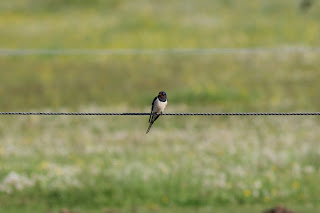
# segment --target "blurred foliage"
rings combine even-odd
[[[43,108],[76,107],[89,104],[106,105],[117,105],[122,104],[140,106],[148,105],[159,90],[167,90],[170,104],[210,105],[222,110],[318,110],[320,105],[318,92],[319,64],[319,53],[297,54],[242,54],[238,55],[150,56],[15,56],[9,57],[1,56],[0,61],[2,75],[0,81],[0,109],[5,110],[27,110],[33,108]],[[182,48],[239,47],[273,47],[297,45],[319,45],[320,29],[320,9],[316,3],[307,15],[302,15],[297,6],[298,2],[285,1],[224,1],[220,0],[182,1],[148,1],[144,0],[134,1],[105,1],[95,0],[91,1],[73,0],[68,1],[56,0],[43,1],[37,0],[0,1],[0,47],[5,48],[123,48]]]
[[[299,3],[288,0],[252,1],[248,0],[238,1],[208,0],[192,1],[146,0],[130,1],[126,0],[114,1],[87,1],[73,0],[69,1],[55,0],[44,1],[38,0],[12,0],[0,1],[0,43],[2,47],[21,48],[133,48],[221,47],[246,47],[261,46],[268,47],[294,45],[319,45],[320,29],[319,23],[320,17],[320,4],[315,4],[306,16],[299,11]]]
[[[146,136],[145,132],[147,125],[147,116],[80,116],[2,116],[0,125],[0,211],[8,212],[58,212],[57,208],[69,208],[78,212],[87,212],[86,209],[96,212],[104,207],[117,209],[128,208],[139,210],[156,206],[161,213],[163,208],[173,209],[177,207],[184,208],[210,208],[199,212],[226,212],[218,208],[235,209],[230,212],[243,213],[245,206],[253,208],[258,205],[260,213],[265,208],[281,203],[298,212],[313,213],[319,210],[318,195],[320,191],[320,159],[318,141],[320,134],[320,120],[316,117],[250,117],[172,116],[161,117]],[[107,108],[88,107],[81,110],[99,112]],[[167,111],[182,111],[183,107],[170,106]],[[112,108],[106,110],[129,111],[126,107]]]
[[[305,12],[306,12],[313,6],[314,2],[314,0],[301,0],[300,7],[301,10]]]
[[[184,104],[190,107],[202,105],[211,106],[213,110],[232,111],[317,111],[320,107],[320,101],[319,94],[320,86],[317,82],[320,77],[319,53],[297,54],[284,55],[280,54],[260,54],[197,56],[92,56],[50,56],[0,57],[0,64],[3,70],[0,82],[0,109],[5,110],[26,110],[38,108],[51,108],[70,107],[76,109],[84,105],[101,105],[106,106],[123,105],[139,107],[149,106],[154,96],[161,90],[167,91],[170,105],[179,104]]]
[[[198,207],[230,204],[231,212],[241,212],[237,206],[243,204],[257,204],[263,206],[270,202],[284,201],[312,209],[302,212],[315,212],[318,207],[319,178],[318,124],[316,120],[288,122],[282,118],[268,121],[256,119],[236,122],[228,118],[199,118],[162,119],[152,131],[157,137],[145,137],[143,128],[147,122],[144,118],[133,120],[122,118],[93,118],[39,117],[5,117],[0,124],[0,177],[2,182],[14,170],[22,181],[26,177],[38,182],[34,187],[10,196],[4,192],[0,192],[0,211],[11,209],[13,213],[31,206],[46,211],[64,205],[73,207],[80,203],[89,208],[102,208],[105,204],[121,207],[133,207],[130,212],[137,212],[134,206],[141,205],[148,213],[167,206],[170,211],[175,207]],[[320,111],[320,66],[319,53],[278,53],[261,54],[184,55],[90,56],[0,56],[0,111],[56,110],[99,111],[149,111],[151,102],[159,90],[166,90],[169,102],[166,112],[199,111]],[[160,0],[67,0],[1,0],[0,5],[0,48],[39,49],[166,48],[259,47],[320,46],[320,7],[317,1],[308,9],[308,13],[301,13],[298,0],[243,1],[227,0],[188,0],[184,1]],[[235,168],[236,163],[244,168],[250,178],[241,177],[248,189],[238,185],[238,179],[226,170],[222,185],[227,188],[199,187],[197,180],[203,180],[208,171],[201,170],[197,177],[192,172],[197,169],[216,169],[218,175],[222,169]],[[256,177],[261,177],[262,186],[255,196],[251,185]],[[66,180],[60,171],[69,171],[68,165],[80,173],[68,173],[72,178]],[[149,165],[150,171],[155,171],[156,178],[145,181],[146,169]],[[71,180],[81,181],[83,188],[68,187]],[[272,158],[285,160],[284,164],[273,167]],[[123,169],[126,164],[133,171],[126,176],[122,176]],[[298,167],[304,175],[296,178],[293,174]],[[154,165],[162,160],[165,166],[154,170]],[[157,175],[163,168],[168,168],[168,175]],[[54,188],[55,180],[68,188]],[[140,172],[136,172],[136,160],[140,161]],[[264,155],[269,161],[262,161],[259,155]],[[46,169],[49,164],[53,169]],[[42,182],[42,177],[49,178]]]

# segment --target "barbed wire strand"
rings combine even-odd
[[[320,115],[320,112],[214,112],[212,113],[164,113],[161,115],[166,116],[311,116]],[[145,115],[149,116],[155,113],[123,113],[101,112],[0,112],[0,115],[54,115],[58,116],[62,115],[67,116],[138,116]]]
[[[256,48],[175,48],[147,49],[18,49],[0,48],[0,56],[19,56],[28,55],[203,55],[226,54],[248,54],[271,53],[284,53],[288,54],[301,53],[305,53],[309,52],[320,53],[320,47],[284,47],[276,48],[258,47]]]

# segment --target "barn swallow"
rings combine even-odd
[[[158,96],[154,98],[153,102],[152,103],[151,113],[157,113],[155,114],[151,114],[149,118],[149,123],[150,123],[148,128],[146,132],[146,135],[149,132],[153,124],[163,112],[167,104],[167,97],[165,92],[164,91],[160,91],[162,92],[159,92]]]

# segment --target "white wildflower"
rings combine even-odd
[[[34,186],[35,182],[35,181],[31,179],[24,175],[21,175],[15,172],[10,172],[3,180],[0,184],[0,191],[8,193],[8,194],[13,192],[15,190],[21,191],[26,188],[28,188]]]
[[[304,168],[305,173],[311,174],[314,173],[315,170],[313,166],[309,165]]]
[[[255,189],[260,189],[262,185],[261,181],[259,180],[255,180],[257,181],[254,181],[253,185]]]

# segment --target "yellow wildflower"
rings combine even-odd
[[[168,202],[168,197],[164,196],[163,198],[162,196],[162,203],[167,204]]]
[[[251,191],[247,189],[248,190],[244,190],[244,196],[247,197],[251,196]]]
[[[300,186],[300,182],[296,181],[292,184],[292,185],[294,189],[298,189]]]

